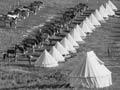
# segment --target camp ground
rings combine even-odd
[[[120,30],[119,32],[120,18],[120,1],[110,0],[68,0],[0,0],[0,12],[1,10],[0,18],[0,90],[120,90],[120,60],[120,45],[119,38]]]

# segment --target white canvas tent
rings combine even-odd
[[[65,48],[57,41],[55,45],[56,49],[64,56],[68,56],[69,54],[68,50]]]
[[[56,62],[64,62],[65,60],[65,59],[62,55],[55,47],[56,46],[53,46],[50,51],[49,53],[58,61]]]
[[[97,19],[92,13],[89,17],[89,19],[93,25],[98,26],[100,26],[101,25],[99,21]]]
[[[118,10],[116,6],[109,0],[108,3],[111,7],[113,10],[117,11]]]
[[[70,75],[71,78],[70,81],[71,86],[80,86],[80,85],[87,88],[102,88],[107,87],[111,85],[112,85],[112,81],[111,72],[102,64],[104,63],[100,63],[97,59],[96,61],[96,56],[93,55],[93,52],[89,51],[91,52],[87,52],[87,56],[85,60],[83,59],[81,59],[79,66],[76,67]]]
[[[79,44],[75,41],[69,33],[66,35],[66,37],[75,48],[79,48]]]
[[[65,36],[61,41],[62,42],[60,42],[62,46],[63,44],[63,47],[67,49],[69,52],[76,53],[76,50],[70,42]]]
[[[96,66],[100,66],[100,68],[99,69],[104,77],[102,78],[104,79],[103,82],[100,82],[104,85],[101,87],[106,87],[112,85],[112,82],[111,71],[110,71],[105,67],[104,62],[99,59],[96,55],[94,51],[89,51],[88,53],[87,51],[87,56],[92,62],[94,59],[94,64],[95,62]]]
[[[87,35],[85,34],[87,33],[84,33],[80,26],[77,24],[75,28],[75,30],[79,33],[80,37],[84,39]]]
[[[85,42],[80,36],[80,34],[75,30],[77,29],[73,29],[70,33],[70,34],[76,42],[85,43]]]
[[[99,9],[99,11],[103,18],[104,17],[106,19],[108,19],[109,18],[106,12],[106,10],[104,6],[102,4]]]
[[[106,3],[105,5],[106,9],[106,13],[107,12],[109,16],[115,15],[115,13],[110,6]]]
[[[104,5],[106,14],[109,18],[110,14],[109,16],[110,12],[109,11],[106,7],[106,2]]]
[[[50,55],[49,52],[48,53],[45,49],[44,51],[41,55],[37,60],[35,63],[35,66],[48,67],[57,67],[58,65],[58,63],[55,59],[55,58]]]
[[[85,19],[80,25],[81,28],[84,33],[92,33],[92,31],[89,27],[85,21]]]
[[[94,13],[94,14],[98,21],[104,21],[103,17],[101,15],[97,9],[96,9]]]
[[[101,64],[101,65],[105,63],[99,59],[96,55],[94,51],[90,51],[86,54],[90,57],[92,58],[90,59],[95,59],[95,60],[97,64]]]
[[[107,4],[108,6],[111,11],[112,14],[115,15],[115,12],[112,8],[108,2]]]
[[[88,18],[87,16],[85,20],[85,21],[89,27],[90,29],[94,31],[95,30],[95,26],[92,24]]]

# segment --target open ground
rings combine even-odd
[[[63,80],[54,79],[52,78],[48,79],[47,77],[51,74],[59,73],[60,70],[62,74],[67,75],[74,69],[76,65],[78,65],[80,59],[84,59],[84,49],[87,49],[94,50],[98,57],[103,61],[104,61],[106,66],[112,71],[113,85],[107,88],[102,89],[105,90],[120,90],[120,60],[119,62],[120,56],[120,44],[119,40],[120,18],[115,18],[111,17],[107,22],[107,23],[102,24],[102,26],[96,29],[96,31],[85,39],[86,43],[82,45],[81,44],[77,54],[77,55],[69,59],[65,63],[61,63],[58,68],[47,69],[38,67],[31,67],[27,66],[27,65],[27,61],[22,63],[26,63],[25,65],[20,64],[21,62],[16,62],[14,65],[12,62],[8,65],[4,64],[1,59],[0,76],[0,88],[3,90],[40,90],[42,88],[38,85],[47,84],[51,84],[67,82],[69,78],[63,77]],[[0,50],[4,50],[12,45],[17,42],[23,39],[23,35],[24,35],[31,32],[30,31],[33,26],[37,26],[43,24],[49,19],[56,15],[57,12],[66,8],[66,7],[70,7],[73,6],[79,2],[87,3],[89,7],[93,8],[97,8],[107,0],[103,0],[98,3],[94,0],[83,0],[44,0],[45,4],[45,5],[38,13],[37,11],[37,15],[32,15],[28,18],[18,23],[17,27],[16,29],[6,28],[1,28],[0,31]],[[5,13],[10,9],[9,5],[14,6],[13,9],[18,1],[16,0],[0,0],[0,6],[1,12]],[[74,88],[65,88],[51,89],[46,87],[47,88],[41,90],[45,90],[74,90]],[[34,0],[21,0],[21,4],[27,4]],[[118,8],[119,10],[120,8],[120,1],[113,1]],[[76,88],[76,90],[92,90],[94,89]],[[109,56],[106,49],[111,48],[111,52]]]

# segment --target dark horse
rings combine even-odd
[[[24,53],[26,51],[26,47],[22,46],[24,45],[18,44],[20,45],[15,44],[16,54],[19,50],[20,53]]]
[[[10,58],[10,54],[11,56],[12,54],[13,58],[16,58],[16,54],[19,52],[20,53],[25,53],[25,52],[27,49],[24,45],[20,44],[15,44],[15,46],[10,49],[9,50],[8,48],[6,52],[3,52],[3,60],[7,59],[5,58]]]
[[[10,58],[10,55],[12,55],[14,59],[16,56],[16,49],[14,48],[10,48],[12,49],[7,49],[7,51],[5,52],[3,52],[3,60],[7,59],[5,58]]]
[[[15,58],[18,50],[20,53],[24,53],[26,49],[23,45],[19,45],[15,44],[14,46],[8,49],[4,52],[3,53],[3,59],[10,58],[10,54],[11,55]]]

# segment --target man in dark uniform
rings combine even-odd
[[[111,55],[111,48],[109,46],[107,50],[108,56],[109,58]]]

